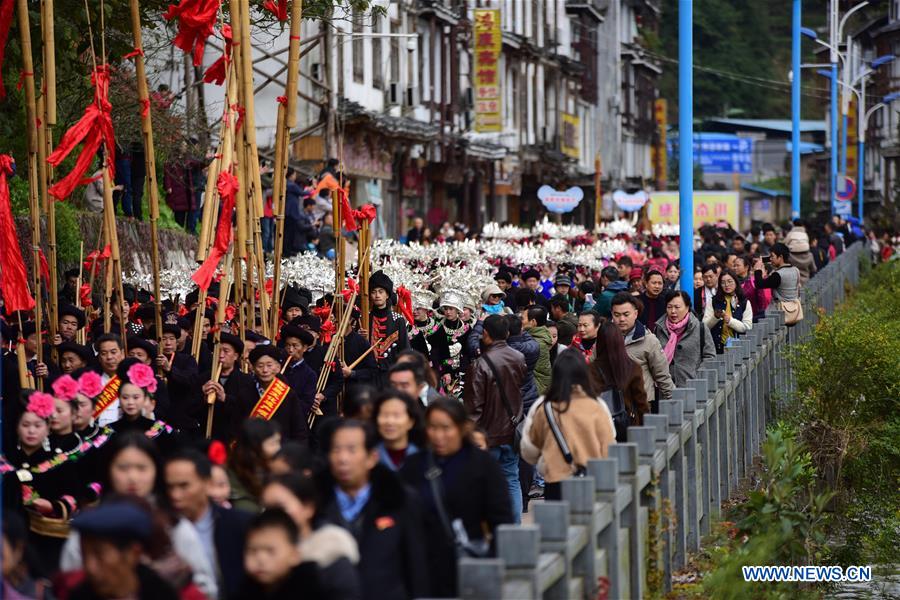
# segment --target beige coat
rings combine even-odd
[[[615,443],[615,431],[612,419],[605,402],[588,396],[576,387],[566,412],[561,413],[554,407],[556,420],[574,458],[574,465],[586,465],[588,460],[607,457],[609,444]],[[544,397],[534,403],[525,420],[521,444],[521,457],[530,464],[535,464],[548,483],[556,483],[573,475],[574,467],[567,464],[549,426],[544,410]]]
[[[655,399],[655,388],[659,387],[661,399],[671,399],[675,387],[669,370],[669,366],[658,338],[647,330],[640,321],[636,321],[630,337],[625,338],[625,349],[630,358],[641,367],[648,402]]]

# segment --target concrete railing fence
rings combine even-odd
[[[461,599],[595,599],[604,587],[608,598],[643,598],[651,581],[663,592],[672,589],[672,573],[685,566],[688,554],[699,550],[702,536],[708,534],[722,504],[735,493],[741,480],[748,475],[764,441],[767,424],[795,387],[786,346],[808,337],[819,318],[818,307],[829,313],[845,299],[845,286],[858,284],[860,259],[865,250],[858,242],[815,276],[802,291],[805,319],[794,328],[785,327],[782,313],[774,307],[726,352],[703,364],[696,377],[674,392],[672,400],[659,401],[659,414],[645,415],[644,426],[628,428],[628,443],[611,445],[608,458],[589,461],[586,477],[562,481],[562,500],[532,504],[534,525],[502,526],[497,530],[497,559],[459,559],[459,591]],[[663,579],[648,579],[650,563],[655,565]]]

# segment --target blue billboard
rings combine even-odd
[[[696,133],[693,140],[694,162],[700,166],[704,174],[751,174],[752,170],[753,140],[730,134],[714,133]],[[678,159],[673,154],[678,152],[678,137],[669,139],[668,150],[671,159]]]

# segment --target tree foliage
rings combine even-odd
[[[788,0],[693,0],[694,65],[703,69],[694,69],[694,113],[696,117],[788,118],[790,114],[790,92],[788,74],[791,68],[792,1]],[[660,24],[661,54],[668,59],[678,59],[678,0],[663,0]],[[825,80],[812,74],[808,70],[804,72],[802,105],[804,118],[822,118]],[[803,0],[803,25],[819,31],[826,21],[828,2],[824,0]],[[668,99],[671,110],[677,110],[678,85],[677,62],[671,62],[664,71],[660,86],[661,95]],[[845,31],[878,15],[887,14],[885,0],[877,0],[852,18]],[[822,62],[821,56],[814,55],[815,43],[805,39],[802,43],[802,63]],[[848,3],[840,3],[844,11]]]
[[[101,2],[77,0],[55,0],[55,35],[57,74],[58,120],[55,130],[56,139],[81,116],[93,93],[90,83],[92,41],[97,57],[101,60]],[[129,0],[105,0],[103,4],[105,30],[103,37],[107,60],[118,74],[111,85],[111,99],[117,143],[127,145],[139,132],[140,106],[138,102],[131,62],[122,58],[133,50]],[[8,95],[0,104],[0,152],[11,153],[21,162],[26,152],[24,90],[16,90],[22,67],[22,56],[17,18],[14,17],[7,44],[2,76]],[[328,20],[339,10],[344,13],[361,12],[371,15],[384,15],[384,8],[372,5],[372,0],[303,0],[303,15],[305,19]],[[163,28],[167,39],[175,39],[175,24],[168,24],[161,18],[171,0],[141,0],[140,5],[142,27],[145,31]],[[36,88],[40,94],[43,65],[39,3],[34,1],[28,3]],[[154,114],[154,129],[161,129],[157,141],[164,150],[168,144],[175,148],[181,140],[171,136],[184,133],[177,123],[162,123],[166,116]],[[283,27],[270,13],[262,9],[262,0],[252,0],[251,17],[256,28]],[[228,4],[226,0],[221,6],[227,20]]]

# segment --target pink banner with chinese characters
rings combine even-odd
[[[500,54],[502,45],[501,14],[500,9],[474,9],[474,33],[473,37],[475,126],[476,132],[500,132],[502,128],[502,112]]]
[[[728,222],[734,229],[739,229],[739,193],[732,191],[697,191],[693,195],[694,230],[705,224],[712,224],[720,222]],[[664,223],[675,224],[679,223],[679,192],[651,192],[649,216],[652,223]]]

